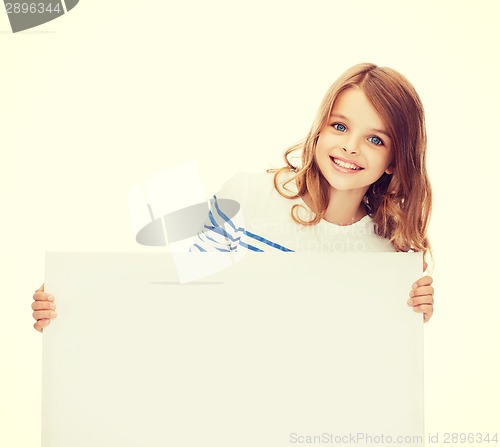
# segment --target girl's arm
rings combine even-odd
[[[189,250],[191,252],[202,252],[209,251],[230,252],[237,251],[241,239],[244,234],[244,226],[243,215],[241,209],[244,205],[248,210],[248,186],[250,174],[244,173],[238,173],[226,182],[219,191],[210,201],[210,211],[203,225],[195,238]]]
[[[232,205],[237,203],[233,201],[219,201],[216,195],[211,201],[211,209],[207,218],[188,251],[193,252],[211,252],[215,251],[222,252],[229,252],[236,251],[244,230],[240,225],[240,216],[230,209]],[[224,209],[228,202],[230,206]]]

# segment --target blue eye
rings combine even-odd
[[[383,141],[378,137],[377,136],[373,136],[368,139],[370,142],[378,146],[384,145]]]
[[[340,123],[336,123],[332,124],[332,127],[337,130],[341,132],[345,132],[347,129],[348,128],[344,125]]]

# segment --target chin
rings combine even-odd
[[[325,177],[330,187],[336,190],[343,191],[352,190],[367,189],[371,184],[366,185],[362,182],[353,182],[348,179],[340,179],[334,178],[330,177]]]

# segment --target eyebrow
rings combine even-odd
[[[346,116],[340,114],[332,113],[331,112],[330,117],[334,117],[342,119],[346,121],[350,121],[349,120]],[[388,138],[390,139],[390,138],[389,134],[385,131],[381,129],[375,129],[375,128],[370,130],[380,133],[384,135]]]

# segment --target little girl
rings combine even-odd
[[[427,255],[431,251],[426,233],[431,209],[431,189],[426,170],[426,133],[423,107],[416,91],[406,78],[392,69],[369,64],[358,64],[348,70],[330,87],[323,100],[311,129],[304,140],[286,150],[284,156],[285,166],[262,174],[238,174],[228,181],[214,198],[212,210],[203,229],[189,251],[266,251],[270,250],[291,251],[363,252],[376,251],[420,251]],[[422,314],[425,323],[433,314],[433,296],[432,277],[424,276],[412,285],[407,304]],[[42,331],[56,315],[54,297],[44,292],[43,286],[34,293],[33,314],[36,329]],[[244,223],[230,206],[238,201],[244,216]],[[292,155],[300,150],[300,163],[294,162]]]

